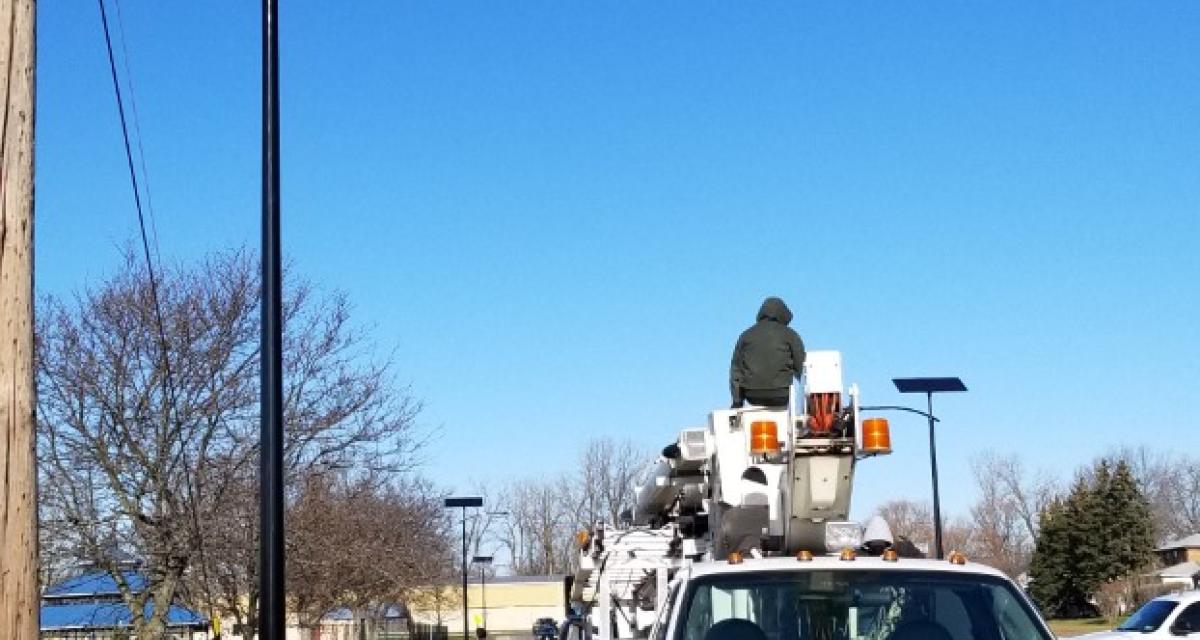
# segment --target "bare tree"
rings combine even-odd
[[[1000,569],[1011,577],[1016,577],[1026,570],[1032,555],[1032,539],[1028,537],[1023,524],[1010,502],[989,486],[977,499],[970,511],[975,534],[974,543],[975,559]]]
[[[68,577],[75,571],[80,560],[69,540],[57,535],[55,529],[46,525],[50,523],[59,522],[65,520],[60,514],[52,512],[44,502],[39,508],[39,514],[42,524],[38,531],[39,543],[39,585],[50,585]]]
[[[510,514],[505,509],[506,505],[498,500],[487,484],[475,484],[469,493],[483,498],[484,509],[466,513],[466,528],[467,532],[468,562],[475,556],[491,556],[497,547],[502,545],[500,529]],[[486,575],[493,575],[495,569],[488,567],[483,569]],[[461,566],[461,559],[455,555],[455,567]]]
[[[302,626],[315,626],[333,607],[350,607],[360,625],[372,619],[389,605],[404,601],[418,587],[442,582],[453,555],[441,503],[426,483],[410,481],[388,483],[375,474],[339,475],[313,472],[303,480],[288,513],[289,528],[288,549],[291,559],[287,576],[289,596]]]
[[[943,531],[943,551],[948,554],[955,551],[961,552],[973,557],[978,557],[977,529],[973,522],[966,518],[957,517],[951,519],[944,524]]]
[[[993,491],[1005,499],[1021,522],[1026,534],[1031,539],[1037,536],[1039,514],[1059,492],[1058,484],[1052,476],[1043,472],[1032,472],[1026,469],[1017,455],[982,454],[974,459],[972,465],[976,482],[982,492],[986,486],[994,487]]]
[[[233,610],[252,631],[257,600],[255,467],[258,454],[258,273],[256,260],[243,251],[210,255],[193,268],[175,267],[163,270],[156,291],[131,253],[113,278],[70,299],[50,298],[43,303],[38,325],[39,445],[44,525],[72,547],[76,555],[110,571],[132,613],[134,630],[140,638],[161,635],[167,609],[187,581],[201,600]],[[285,306],[285,458],[289,480],[305,469],[329,465],[398,469],[410,463],[417,444],[412,424],[420,405],[393,382],[390,362],[374,363],[365,334],[352,328],[344,295],[321,297],[293,275]],[[147,589],[132,589],[111,551],[118,548],[132,551],[144,561]]]
[[[640,451],[631,441],[608,438],[597,438],[589,441],[579,455],[577,469],[572,485],[577,524],[584,526],[600,521],[618,523],[622,511],[633,508],[633,483],[651,458]]]
[[[887,522],[898,545],[901,540],[906,540],[927,556],[933,556],[936,552],[935,547],[934,524],[931,507],[928,503],[909,500],[893,500],[879,505],[875,513]],[[972,521],[962,518],[950,518],[943,522],[943,548],[944,552],[958,551],[973,554],[976,547],[976,529]]]
[[[576,560],[574,534],[599,522],[619,523],[622,512],[633,508],[633,485],[638,474],[651,459],[628,440],[622,441],[600,437],[585,444],[573,469],[557,478],[534,478],[518,480],[508,485],[499,498],[509,515],[499,528],[498,541],[510,554],[513,572],[526,575],[569,572]]]
[[[1172,490],[1169,494],[1168,502],[1171,506],[1169,512],[1174,516],[1164,523],[1162,530],[1173,537],[1183,537],[1200,531],[1200,456],[1181,456],[1175,464],[1171,482]]]
[[[510,556],[511,569],[518,575],[543,575],[569,572],[573,558],[572,540],[573,536],[573,514],[566,507],[570,499],[562,487],[562,482],[539,480],[520,480],[512,483],[505,489],[502,499],[509,513],[501,535],[502,543]]]
[[[973,458],[972,469],[979,496],[970,510],[974,532],[972,552],[979,560],[1000,569],[1015,578],[1028,569],[1037,532],[1039,514],[1055,495],[1056,489],[1054,481],[1045,474],[1034,474],[1027,471],[1017,456],[988,453]]]
[[[258,558],[256,552],[258,541],[258,489],[257,478],[248,472],[234,478],[223,507],[214,514],[205,529],[202,547],[203,554],[189,571],[184,586],[189,601],[204,604],[209,614],[224,613],[233,616],[237,628],[247,634],[257,629],[258,589]],[[292,532],[296,527],[289,521],[288,528]]]
[[[460,615],[462,598],[462,592],[461,587],[453,576],[446,575],[437,583],[431,583],[428,587],[413,592],[405,602],[410,610],[417,609],[432,611],[435,625],[442,628],[446,622],[444,616]]]
[[[881,504],[876,510],[876,514],[882,517],[888,524],[894,536],[905,538],[928,554],[933,548],[933,520],[930,506],[926,503],[904,500],[894,500]]]

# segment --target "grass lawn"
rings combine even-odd
[[[1057,619],[1048,621],[1050,628],[1058,638],[1065,638],[1094,632],[1111,630],[1120,624],[1121,619],[1090,618],[1088,619]]]

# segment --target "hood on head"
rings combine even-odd
[[[789,324],[793,317],[792,314],[783,300],[777,297],[769,297],[765,299],[757,315],[757,321],[768,320],[775,321],[785,325]]]

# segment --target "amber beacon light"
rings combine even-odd
[[[862,439],[862,448],[864,453],[871,454],[890,454],[892,450],[890,439],[890,431],[887,419],[875,417],[864,419],[862,425],[863,432]]]
[[[757,455],[776,453],[780,451],[780,445],[778,437],[778,430],[777,423],[773,421],[754,421],[751,425],[751,453]]]

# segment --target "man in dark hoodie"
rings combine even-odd
[[[793,316],[784,302],[778,297],[769,297],[763,303],[757,315],[757,322],[739,336],[733,355],[730,370],[730,387],[733,408],[742,407],[744,400],[760,406],[781,407],[787,406],[792,379],[800,377],[806,356],[804,346],[798,334],[788,326]]]

